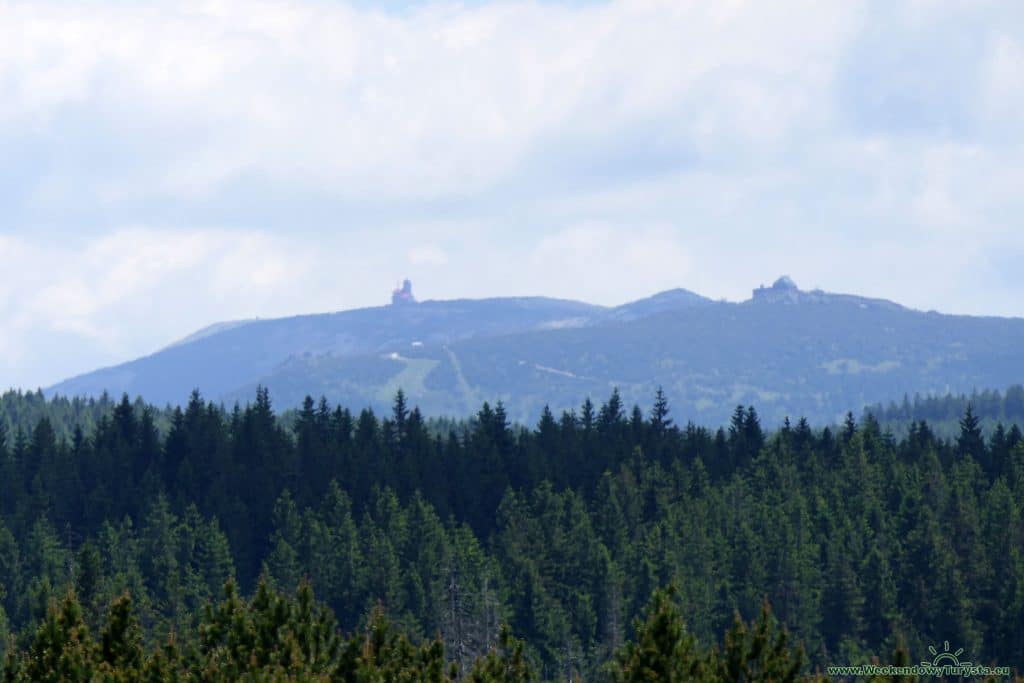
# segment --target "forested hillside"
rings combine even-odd
[[[943,440],[923,421],[897,440],[873,418],[816,431],[803,420],[763,426],[754,407],[737,407],[728,429],[675,424],[663,394],[647,412],[625,406],[616,392],[601,406],[586,402],[576,412],[545,413],[533,429],[512,426],[501,405],[483,405],[472,420],[439,434],[400,393],[386,416],[348,410],[308,399],[287,426],[275,415],[267,391],[260,389],[253,404],[227,411],[194,394],[183,408],[173,410],[163,435],[151,410],[124,400],[89,428],[61,438],[47,417],[21,438],[0,435],[0,629],[19,635],[16,647],[30,653],[42,636],[77,623],[95,635],[130,621],[117,599],[127,593],[149,653],[170,637],[196,653],[188,666],[218,665],[212,642],[246,619],[312,620],[308,597],[273,609],[275,588],[292,595],[306,579],[344,633],[374,631],[378,610],[417,647],[438,639],[441,659],[470,671],[476,658],[501,649],[503,625],[524,644],[523,656],[544,680],[602,680],[617,652],[628,658],[628,641],[647,637],[632,624],[657,588],[673,584],[679,611],[700,652],[721,644],[737,612],[747,622],[756,621],[765,601],[808,657],[801,671],[886,657],[902,642],[913,662],[925,657],[929,646],[947,640],[977,663],[1019,666],[1024,659],[1024,445],[1018,426],[1006,425],[986,439],[971,409],[962,416],[956,437]],[[213,608],[230,579],[255,605]],[[48,606],[62,601],[70,586],[77,597],[48,619]]]
[[[990,389],[980,391],[976,389],[969,394],[915,395],[912,400],[907,395],[899,402],[891,402],[886,405],[880,404],[866,409],[865,413],[874,415],[882,425],[901,433],[916,421],[926,420],[933,429],[945,435],[954,435],[959,429],[959,420],[970,405],[974,414],[978,416],[986,433],[990,434],[1001,424],[1024,424],[1024,386],[1017,384],[1009,387],[1005,392]]]
[[[97,397],[86,397],[44,396],[41,391],[29,392],[9,390],[0,395],[0,426],[6,433],[14,435],[20,431],[28,435],[42,418],[46,418],[54,429],[58,438],[71,439],[77,427],[85,433],[91,432],[104,416],[109,417],[119,402],[104,393]],[[151,407],[151,412],[157,424],[164,428],[168,425],[164,411]],[[140,397],[132,404],[135,410],[140,411],[147,406]]]
[[[613,308],[542,298],[430,301],[242,323],[203,333],[142,358],[69,379],[46,390],[49,395],[140,395],[159,405],[177,401],[195,386],[203,386],[208,398],[229,404],[250,399],[258,386],[269,387],[281,408],[298,408],[307,393],[357,411],[367,405],[383,413],[399,386],[428,414],[469,418],[485,400],[502,399],[511,420],[535,424],[547,404],[557,413],[579,405],[586,396],[603,396],[617,386],[626,402],[646,402],[660,385],[671,394],[678,408],[704,425],[726,425],[736,404],[753,404],[775,424],[788,415],[804,415],[817,427],[836,422],[846,413],[908,394],[942,394],[1003,385],[1024,378],[1024,319],[949,315],[913,310],[885,300],[799,289],[786,277],[771,286],[755,289],[750,300],[738,303],[713,301],[685,290],[675,290]]]

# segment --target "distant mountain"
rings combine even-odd
[[[253,322],[257,319],[243,319],[245,320],[228,321],[211,324],[197,331],[190,334],[184,338],[172,343],[164,348],[170,348],[186,344],[239,326]]]
[[[623,322],[634,320],[658,313],[682,310],[712,304],[711,300],[688,290],[679,288],[659,293],[647,298],[619,306],[611,309],[598,318],[602,322],[610,322],[614,321]]]
[[[334,313],[226,323],[210,326],[149,356],[65,380],[46,392],[74,395],[100,395],[103,391],[141,395],[151,403],[181,402],[193,388],[200,388],[208,398],[224,397],[267,376],[296,359],[328,355],[334,357],[375,356],[422,345],[435,348],[469,338],[509,334],[596,318],[607,309],[583,303],[542,298],[512,298],[504,299],[437,301],[406,303]]]
[[[769,287],[755,288],[751,299],[741,303],[717,302],[680,288],[614,308],[546,298],[526,298],[409,302],[337,313],[240,322],[206,330],[147,357],[73,378],[50,388],[47,392],[73,395],[128,392],[155,403],[182,402],[193,388],[226,402],[251,400],[258,385],[268,386],[278,408],[297,405],[307,393],[354,407],[386,408],[398,387],[428,414],[462,415],[477,409],[481,401],[502,401],[512,418],[533,421],[547,402],[555,410],[577,407],[586,396],[602,402],[616,386],[626,401],[648,405],[657,386],[664,386],[677,420],[724,422],[737,404],[754,404],[770,422],[801,414],[819,423],[836,419],[840,414],[906,394],[962,392],[1024,381],[1024,319],[943,315],[909,309],[889,301],[800,289],[785,276]]]

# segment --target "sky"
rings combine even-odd
[[[410,277],[419,298],[545,295],[613,305],[679,286],[719,299],[745,300],[753,288],[788,273],[800,286],[889,298],[919,309],[982,315],[1024,316],[1024,2],[678,1],[373,2],[248,0],[119,2],[48,0],[0,1],[0,386],[43,387],[75,374],[145,355],[214,321],[340,310],[385,303],[398,279]]]

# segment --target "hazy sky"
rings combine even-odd
[[[334,310],[384,303],[398,278],[410,276],[420,298],[541,294],[612,304],[683,286],[717,298],[746,299],[751,288],[787,272],[802,286],[885,297],[926,310],[1024,316],[1024,2],[699,1],[551,2],[147,2],[16,0],[0,4],[0,384],[33,387],[146,353],[213,321]]]

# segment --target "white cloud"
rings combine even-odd
[[[1019,37],[1015,38],[1005,34],[1000,34],[992,41],[985,76],[985,95],[982,100],[989,122],[993,124],[1009,123],[1012,130],[1016,131],[1016,140],[1020,141],[1022,132],[1019,123],[1020,112],[1024,104],[1024,48]]]
[[[408,255],[408,260],[412,265],[441,266],[446,265],[449,261],[447,253],[440,247],[436,245],[430,244],[415,247],[409,250]]]
[[[247,173],[356,198],[459,196],[494,183],[563,136],[586,145],[657,123],[666,142],[691,146],[713,156],[726,147],[771,145],[795,132],[817,128],[829,114],[819,106],[829,87],[843,37],[856,25],[857,4],[826,5],[795,0],[784,7],[760,3],[628,2],[578,7],[519,2],[473,7],[433,3],[406,15],[388,15],[320,2],[299,4],[265,0],[108,5],[100,3],[77,5],[33,0],[0,6],[0,79],[8,85],[0,123],[55,134],[83,117],[96,132],[119,136],[109,142],[140,150],[91,182],[111,201],[163,193],[190,198],[206,194]]]
[[[523,279],[531,283],[544,283],[549,295],[581,299],[601,303],[620,303],[684,284],[690,274],[690,255],[678,236],[667,227],[623,226],[588,224],[569,228],[546,237],[535,247],[524,265]]]

